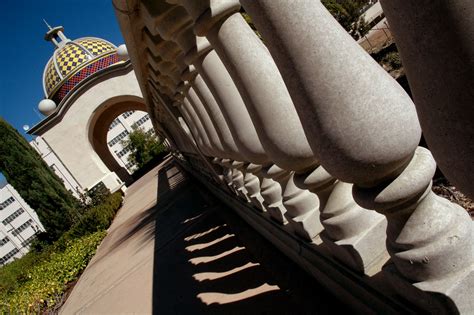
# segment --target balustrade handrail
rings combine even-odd
[[[412,29],[419,16],[424,29],[440,30],[428,15],[419,15],[424,9],[423,4],[406,3],[400,0],[382,2],[401,53],[414,94],[415,104],[398,84],[343,29],[319,1],[249,0],[206,1],[182,0],[142,1],[138,0],[114,0],[114,5],[136,74],[149,108],[160,113],[163,118],[158,122],[185,167],[288,255],[337,294],[342,293],[358,310],[400,310],[400,305],[415,312],[420,310],[438,313],[470,313],[474,308],[467,293],[474,288],[474,232],[472,220],[464,209],[434,194],[430,188],[436,165],[430,150],[418,147],[421,131],[418,115],[444,171],[467,192],[472,192],[459,173],[461,162],[449,172],[451,157],[446,157],[446,148],[468,147],[460,156],[464,165],[472,160],[472,124],[466,135],[449,144],[437,139],[433,128],[439,121],[438,113],[431,115],[426,113],[432,104],[444,109],[448,106],[449,84],[440,87],[441,91],[430,94],[431,71],[425,69],[439,65],[434,56],[416,55],[419,32]],[[459,67],[474,50],[471,44],[461,39],[454,63],[444,62],[442,68],[450,75],[458,74],[455,100],[463,101],[450,117],[457,117],[472,104],[472,71],[462,72]],[[474,36],[465,16],[459,17],[460,8],[465,8],[468,16],[473,17],[474,4],[464,0],[456,4],[435,5],[428,10],[435,15],[448,8],[451,17],[458,17],[468,36]],[[432,43],[420,42],[430,48],[442,47],[456,29],[447,29]],[[251,17],[264,41],[265,46],[240,15],[241,4]],[[377,296],[375,305],[370,305],[370,295]],[[430,39],[435,37],[434,30],[429,30]],[[310,254],[299,256],[302,248]],[[446,25],[457,24],[448,20]],[[125,7],[135,8],[124,12]]]

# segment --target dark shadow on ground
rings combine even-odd
[[[158,177],[158,198],[157,205],[145,213],[135,229],[147,228],[147,235],[155,240],[153,287],[153,314],[324,314],[340,311],[347,312],[335,298],[330,295],[297,266],[281,254],[237,216],[191,179],[185,179],[175,164],[171,163],[159,170]]]
[[[106,241],[111,243],[107,252],[102,252],[100,256],[105,257],[121,246],[130,246],[133,239],[133,247],[138,242],[137,252],[149,242],[154,241],[153,282],[153,314],[326,314],[338,312],[349,312],[342,305],[296,265],[282,254],[249,226],[229,208],[218,201],[206,188],[189,178],[169,159],[160,166],[156,175],[158,183],[157,200],[156,204],[121,223],[127,227],[127,233],[120,235],[114,233],[122,228],[111,231]],[[101,257],[97,257],[93,263],[100,261]]]

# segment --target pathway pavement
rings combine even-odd
[[[60,311],[61,314],[267,314],[324,314],[345,311],[335,299],[324,291],[318,284],[282,255],[227,208],[216,200],[191,179],[187,179],[169,158],[129,187],[122,207],[111,226],[109,232]]]

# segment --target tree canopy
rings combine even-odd
[[[4,175],[9,183],[15,188],[22,197],[37,213],[40,220],[46,229],[49,237],[52,239],[56,239],[71,226],[75,219],[75,209],[77,202],[73,196],[63,185],[60,180],[56,175],[46,164],[40,156],[20,134],[10,125],[0,117],[0,170]]]
[[[165,150],[165,148],[163,144],[153,132],[146,132],[141,128],[134,125],[132,127],[133,131],[129,135],[128,139],[122,140],[122,146],[130,148],[131,153],[128,157],[128,161],[134,164],[139,168],[141,168],[155,157]]]
[[[321,0],[322,3],[334,17],[341,25],[354,39],[359,39],[367,33],[368,29],[367,25],[361,13],[363,7],[370,1],[366,0],[344,0],[340,1],[334,0]]]

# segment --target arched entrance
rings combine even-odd
[[[31,133],[42,138],[54,154],[67,170],[77,181],[80,190],[91,189],[102,184],[112,192],[122,188],[129,179],[129,175],[116,161],[107,146],[107,132],[111,123],[117,116],[126,111],[133,110],[147,111],[142,96],[141,91],[130,63],[126,62],[117,64],[79,84],[66,98],[62,100],[55,111],[42,121],[31,129]]]
[[[110,151],[107,142],[107,134],[109,130],[109,127],[116,117],[128,111],[133,111],[137,110],[142,111],[146,111],[146,107],[142,98],[135,96],[117,96],[106,101],[98,106],[92,117],[88,126],[89,132],[89,140],[94,150],[108,168],[111,171],[116,173],[122,181],[128,184],[132,179],[127,170],[119,164]]]

